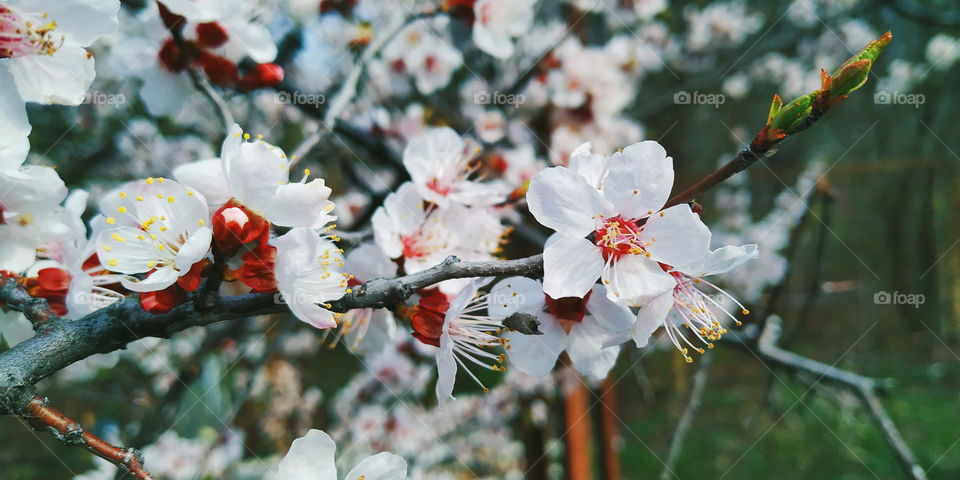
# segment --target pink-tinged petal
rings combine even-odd
[[[47,104],[79,105],[84,101],[86,93],[95,76],[93,57],[83,48],[74,44],[64,44],[52,55],[28,55],[10,60],[9,68],[21,96],[26,101]]]
[[[711,252],[702,261],[688,267],[682,272],[693,277],[699,277],[720,274],[727,272],[750,260],[758,258],[758,247],[755,243],[741,246],[725,246]]]
[[[293,300],[287,300],[287,303],[292,313],[300,320],[318,329],[328,329],[336,327],[337,325],[332,312],[302,299],[298,299],[295,297],[310,297],[310,295],[300,295],[293,293]],[[288,296],[284,295],[285,299]]]
[[[536,315],[542,309],[545,299],[541,283],[539,281],[524,277],[509,277],[500,281],[492,288],[488,297],[488,314],[493,318],[506,318],[514,313],[519,312]]]
[[[202,160],[182,165],[174,169],[173,176],[178,182],[199,192],[206,198],[210,210],[215,211],[232,198],[233,194],[228,185],[223,167],[223,163],[220,158]]]
[[[401,457],[388,452],[382,452],[364,459],[346,475],[345,480],[405,480],[407,475],[407,462]]]
[[[604,262],[600,248],[584,238],[557,234],[552,241],[547,244],[544,251],[544,292],[553,298],[574,297],[583,297],[596,282],[604,268]]]
[[[311,429],[306,435],[293,441],[287,453],[279,463],[279,476],[284,480],[337,480],[337,475],[335,461],[336,446],[333,440],[323,431]]]
[[[542,377],[550,373],[567,343],[567,334],[551,314],[544,312],[537,312],[537,317],[540,323],[539,328],[543,335],[527,335],[517,332],[508,332],[504,334],[510,348],[507,352],[509,360],[513,366],[533,376]]]
[[[668,292],[653,299],[641,307],[638,313],[635,324],[632,329],[632,337],[637,347],[640,348],[647,346],[652,335],[659,327],[663,325],[669,312],[673,308],[674,302],[672,292]]]
[[[130,277],[125,277],[121,279],[122,285],[129,290],[137,292],[148,292],[162,290],[170,286],[176,281],[179,276],[178,271],[170,265],[165,267],[159,268],[154,271],[141,280],[137,280]]]
[[[676,284],[675,280],[656,263],[641,255],[625,255],[603,271],[603,282],[607,288],[607,297],[612,301],[635,305],[642,304],[654,297],[673,288]]]
[[[571,329],[568,339],[566,351],[575,369],[583,375],[598,381],[604,379],[615,364],[620,351],[620,346],[604,347],[605,333],[595,324],[590,322],[585,318],[583,322],[574,325]]]
[[[609,174],[604,182],[603,191],[604,196],[624,218],[641,218],[660,210],[669,197],[673,185],[674,173],[671,158],[666,156],[666,152],[657,142],[645,141],[628,146],[622,151],[614,154],[609,160]]]
[[[602,198],[597,190],[587,182],[585,178],[564,167],[552,167],[541,171],[532,179],[526,196],[530,211],[540,223],[558,232],[573,236],[586,236],[596,228],[596,219],[599,214],[608,214],[612,211],[610,205]]]
[[[651,255],[651,259],[661,262],[683,271],[685,266],[691,265],[701,261],[708,255],[711,236],[710,231],[697,214],[693,212],[687,204],[681,204],[666,209],[649,217],[640,234],[642,240],[648,244],[646,248]]]

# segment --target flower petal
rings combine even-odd
[[[407,475],[407,462],[401,457],[388,452],[382,452],[364,459],[346,475],[345,480],[405,480]]]
[[[637,318],[632,330],[632,337],[637,347],[640,348],[647,346],[650,338],[655,331],[663,324],[669,312],[674,305],[674,301],[672,293],[665,293],[653,299],[641,307],[638,313]]]
[[[640,234],[642,240],[649,243],[647,249],[652,259],[669,265],[681,271],[685,271],[684,267],[701,261],[709,252],[711,234],[708,228],[690,208],[687,204],[680,204],[669,208],[649,217]]]
[[[10,62],[10,69],[20,94],[25,101],[46,104],[79,105],[84,101],[86,93],[95,76],[93,57],[83,48],[75,44],[65,44],[52,55],[29,55],[17,58]]]
[[[705,258],[700,262],[687,268],[683,273],[693,277],[699,277],[725,273],[748,261],[758,257],[758,247],[755,243],[741,246],[725,246],[713,251]]]
[[[544,292],[553,298],[574,297],[583,297],[591,288],[600,276],[604,266],[601,249],[588,240],[578,237],[556,234],[548,242],[544,251]]]
[[[541,171],[532,179],[526,196],[530,211],[540,223],[558,232],[573,236],[585,236],[596,229],[596,215],[611,213],[611,207],[600,195],[598,191],[583,177],[564,167],[552,167]]]
[[[537,318],[540,323],[539,328],[543,335],[527,335],[517,332],[508,332],[504,334],[510,348],[507,352],[511,364],[517,368],[533,376],[542,377],[550,373],[567,343],[567,334],[551,314],[544,312],[537,312]]]
[[[227,183],[222,160],[218,158],[202,160],[182,165],[173,170],[173,176],[178,182],[199,192],[206,198],[210,210],[215,211],[232,198],[233,194]]]
[[[606,337],[604,331],[595,324],[590,322],[585,318],[583,322],[574,325],[571,329],[568,339],[566,350],[575,369],[583,375],[595,380],[603,380],[615,364],[620,351],[620,346],[613,346],[605,347],[603,343]]]
[[[276,190],[275,195],[263,208],[263,214],[265,218],[275,225],[290,227],[313,227],[334,207],[333,202],[328,200],[331,190],[322,179],[316,179],[307,183],[292,183],[279,186]]]
[[[195,231],[180,248],[175,258],[175,264],[181,275],[188,273],[192,265],[201,260],[207,253],[210,249],[212,238],[212,230],[208,227],[202,227]]]
[[[335,461],[336,446],[333,440],[323,431],[311,429],[305,436],[294,440],[289,450],[279,463],[279,475],[284,480],[337,480],[337,475]]]
[[[488,315],[493,318],[505,318],[517,312],[521,312],[535,315],[542,309],[545,299],[541,283],[530,278],[514,276],[502,280],[492,287],[488,297]]]
[[[629,305],[641,304],[658,295],[673,288],[676,284],[675,280],[660,267],[658,263],[640,255],[627,255],[622,257],[603,272],[603,282],[607,287],[607,298],[615,302],[624,302]]]
[[[162,290],[170,286],[176,281],[179,276],[179,272],[171,266],[167,266],[157,269],[148,275],[143,280],[138,280],[131,277],[123,277],[121,280],[122,285],[129,290],[137,292],[149,292]]]
[[[653,212],[659,211],[669,197],[673,185],[674,175],[672,160],[658,143],[653,141],[645,141],[628,146],[611,157],[609,163],[609,173],[603,185],[603,195],[623,217],[633,219],[645,217]]]

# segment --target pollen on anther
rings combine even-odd
[[[116,221],[114,217],[108,217],[105,221],[107,223],[112,225],[116,223]]]
[[[121,206],[117,209],[119,213],[126,213],[127,211],[126,207],[122,206]]]
[[[109,265],[111,266],[115,266],[119,263],[117,259],[110,259],[109,261]]]

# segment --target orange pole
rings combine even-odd
[[[604,470],[606,480],[621,480],[621,474],[618,444],[619,437],[618,426],[619,421],[616,416],[616,397],[613,382],[607,377],[600,386],[601,418],[601,432],[602,442],[601,447]]]
[[[567,480],[592,480],[590,456],[591,424],[589,410],[589,393],[582,381],[575,377],[576,373],[568,369],[564,400],[565,410],[565,421],[567,430],[566,439]]]

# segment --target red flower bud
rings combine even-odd
[[[240,82],[240,91],[250,91],[260,88],[277,86],[284,80],[284,71],[282,67],[273,63],[259,64],[250,72],[243,76]]]
[[[218,22],[208,22],[196,25],[197,40],[200,45],[207,48],[216,48],[222,46],[229,39],[229,35],[226,29]]]
[[[182,304],[186,298],[186,293],[179,285],[175,284],[162,290],[149,292],[145,292],[140,295],[140,304],[142,309],[153,314],[161,314],[169,311],[176,306]]]
[[[213,246],[219,252],[229,256],[235,254],[241,246],[260,239],[264,245],[269,235],[270,223],[235,200],[230,200],[213,214]]]
[[[238,69],[235,63],[223,57],[206,52],[202,52],[197,59],[196,62],[204,71],[212,83],[222,86],[228,86],[236,84],[239,79]]]

